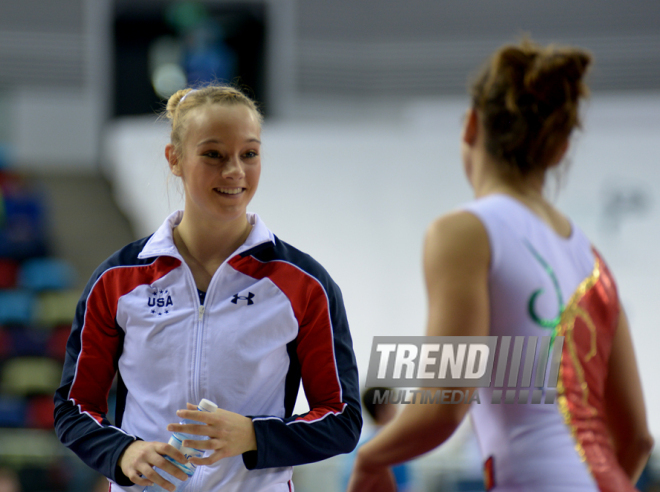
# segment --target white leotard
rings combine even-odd
[[[490,335],[505,336],[547,336],[552,334],[552,328],[541,326],[530,312],[531,308],[537,319],[546,320],[546,324],[560,314],[561,309],[581,283],[593,271],[595,258],[589,240],[574,224],[569,238],[562,237],[523,204],[506,195],[490,195],[462,207],[477,216],[483,224],[489,236],[491,259],[489,277],[490,313]],[[494,490],[504,492],[524,491],[545,492],[595,492],[599,490],[585,462],[580,459],[569,427],[565,424],[557,404],[491,404],[494,388],[480,388],[480,404],[472,404],[471,415],[484,459],[493,459]],[[534,298],[530,309],[530,298],[540,289],[544,290]],[[516,391],[516,403],[520,386]],[[505,383],[508,379],[508,368]]]

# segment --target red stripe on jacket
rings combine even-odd
[[[333,333],[329,302],[325,290],[318,280],[292,264],[281,260],[262,262],[251,256],[233,258],[229,263],[235,269],[255,279],[269,278],[287,297],[291,303],[299,328],[296,348],[303,378],[303,385],[311,410],[295,420],[314,421],[331,414],[341,413],[346,404],[342,402],[342,394],[334,351]]]
[[[83,327],[81,331],[81,350],[77,360],[76,372],[68,397],[100,423],[108,410],[107,400],[112,382],[117,369],[118,358],[121,351],[122,337],[116,326],[117,305],[120,298],[141,285],[152,283],[161,278],[181,264],[178,259],[162,255],[151,264],[136,266],[121,266],[106,270],[97,280],[87,298]]]

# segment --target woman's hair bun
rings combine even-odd
[[[588,52],[574,47],[539,46],[527,38],[517,45],[507,45],[496,51],[473,85],[471,91],[474,108],[480,111],[486,132],[486,149],[497,159],[518,169],[523,175],[537,168],[546,168],[562,144],[579,123],[578,107],[580,99],[589,93],[584,78],[592,59]]]
[[[194,89],[187,88],[179,90],[170,96],[167,102],[165,112],[166,117],[171,120],[174,118],[174,113],[179,104],[186,95]]]
[[[558,103],[576,101],[581,96],[587,95],[587,88],[583,81],[584,76],[591,61],[591,55],[581,50],[573,48],[554,49],[550,46],[538,54],[525,76],[525,89],[539,100],[553,100]]]

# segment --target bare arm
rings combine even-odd
[[[608,427],[614,443],[619,463],[633,482],[637,481],[648,459],[653,446],[653,440],[648,429],[643,394],[630,332],[625,312],[621,309],[618,327],[613,342],[609,363],[605,392],[606,409],[608,420]]]
[[[488,270],[490,255],[487,233],[479,220],[469,212],[458,212],[440,218],[430,226],[426,238],[424,256],[424,269],[428,299],[428,313],[427,336],[486,336],[489,332]],[[411,404],[373,439],[360,448],[348,491],[384,491],[393,484],[388,475],[388,466],[405,461],[425,453],[438,446],[451,436],[469,410],[469,405]],[[434,391],[438,388],[428,388]]]

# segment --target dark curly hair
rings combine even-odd
[[[486,150],[498,161],[518,170],[524,176],[533,171],[547,168],[574,128],[580,126],[578,107],[580,99],[588,95],[588,89],[583,79],[592,59],[590,54],[578,48],[549,46],[542,47],[525,38],[519,45],[506,45],[494,53],[471,87],[472,105],[480,114],[486,133],[485,140]]]

